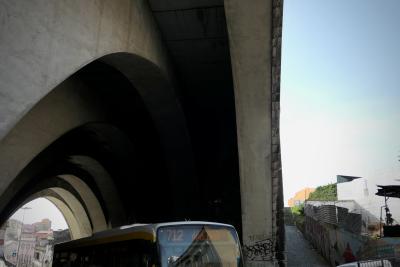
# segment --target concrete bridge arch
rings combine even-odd
[[[91,199],[92,205],[86,206],[80,202],[82,200],[81,196],[76,197],[71,191],[62,187],[49,187],[32,194],[21,203],[18,202],[14,203],[14,209],[17,209],[31,201],[38,198],[44,198],[51,202],[63,215],[68,227],[72,239],[76,239],[90,236],[92,233],[106,229],[104,218],[98,218],[102,215],[98,205],[95,209],[90,212],[93,213],[98,213],[96,218],[90,217],[88,209],[93,208],[95,199]]]
[[[215,0],[183,1],[144,0],[36,1],[18,1],[0,0],[0,125],[0,220],[5,220],[18,205],[38,194],[45,196],[65,210],[66,217],[84,209],[87,221],[70,220],[71,225],[81,225],[75,236],[82,236],[106,227],[113,227],[127,223],[189,219],[216,220],[234,224],[239,231],[246,249],[267,240],[268,248],[263,255],[247,258],[248,264],[263,265],[282,260],[283,243],[281,214],[282,198],[279,139],[279,85],[282,0],[265,1]],[[96,214],[89,214],[87,206],[97,207]],[[77,209],[68,208],[75,202]]]
[[[116,226],[135,220],[148,218],[136,218],[133,212],[123,216],[123,209],[119,194],[106,168],[115,170],[115,175],[120,176],[119,186],[129,185],[129,179],[149,180],[149,173],[157,174],[150,169],[158,166],[159,171],[163,170],[169,174],[159,178],[165,180],[173,178],[177,184],[171,193],[174,197],[172,205],[177,214],[185,214],[189,217],[188,209],[184,204],[191,205],[190,197],[196,184],[189,139],[186,131],[184,118],[177,101],[173,97],[173,88],[155,65],[139,57],[125,53],[109,55],[91,63],[59,85],[39,102],[13,129],[3,140],[1,144],[4,183],[9,178],[9,184],[1,196],[2,209],[8,210],[7,203],[15,203],[14,199],[15,193],[21,194],[24,188],[31,188],[30,181],[39,175],[66,177],[73,168],[78,168],[93,177],[92,186],[99,187],[105,206],[109,206],[108,214],[118,213],[113,218],[113,223],[108,222],[109,227]],[[133,193],[147,190],[149,195],[157,191],[159,186],[153,184],[153,188],[140,188],[150,183],[140,183],[136,181],[138,189],[130,189]],[[110,66],[113,62],[115,56],[119,67],[126,75]],[[12,150],[21,152],[13,158],[7,157]],[[10,164],[18,157],[19,164]],[[150,204],[157,200],[147,199]],[[135,81],[135,88],[129,81]],[[171,212],[171,219],[177,219]],[[178,187],[185,190],[176,191]],[[54,169],[59,165],[61,170]],[[105,200],[104,197],[115,198]],[[145,72],[147,79],[142,76]],[[179,168],[180,164],[186,168]],[[23,169],[17,168],[24,165]]]

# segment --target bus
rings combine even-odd
[[[243,267],[242,254],[239,239],[235,228],[231,225],[207,222],[186,222],[179,222],[152,224],[135,224],[93,234],[92,236],[54,245],[53,266],[68,267],[125,267],[129,266],[146,267],[174,267],[189,266],[198,267],[202,266],[209,267]]]

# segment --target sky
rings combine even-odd
[[[377,1],[373,0],[301,0],[285,0],[283,24],[281,86],[281,132],[282,166],[285,202],[298,191],[305,187],[314,187],[334,182],[338,174],[364,177],[380,183],[383,178],[386,184],[399,184],[393,180],[400,178],[400,119],[400,29],[400,1],[394,0]]]
[[[47,218],[52,221],[52,229],[55,230],[64,229],[68,228],[68,227],[64,218],[60,211],[56,208],[57,207],[45,198],[39,198],[29,202],[22,207],[27,207],[32,209],[26,209],[24,216],[24,211],[20,209],[12,215],[12,218],[22,221],[23,219],[24,224],[30,224],[41,221],[42,219]]]

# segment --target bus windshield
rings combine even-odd
[[[233,228],[209,225],[178,225],[174,226],[159,227],[158,231],[158,241],[161,265],[163,267],[198,266],[206,266],[237,267],[242,266],[241,250],[236,232]]]

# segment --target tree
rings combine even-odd
[[[291,207],[291,210],[292,214],[302,216],[304,216],[304,203],[302,203],[302,204]]]
[[[315,191],[311,193],[308,199],[309,200],[329,201],[333,201],[337,200],[337,187],[335,183],[334,184],[330,184],[322,186],[317,187]]]

